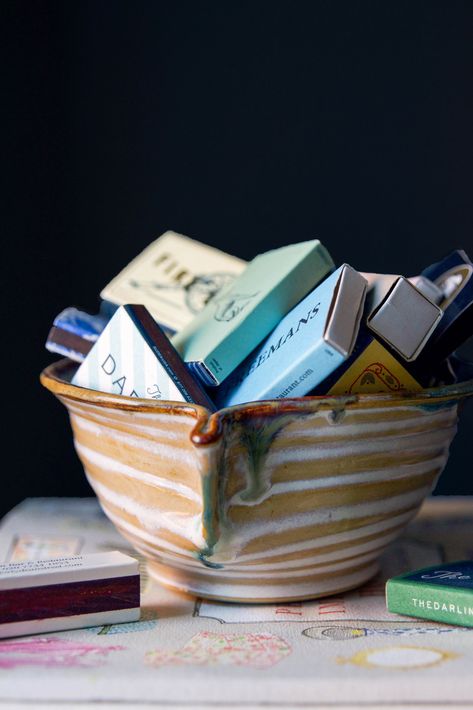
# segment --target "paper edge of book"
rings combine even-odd
[[[140,620],[140,606],[130,608],[89,613],[60,617],[51,617],[44,619],[36,619],[23,621],[0,623],[0,638],[8,638],[18,636],[26,636],[98,626],[115,624],[136,622]]]

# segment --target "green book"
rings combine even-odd
[[[468,560],[429,567],[392,578],[386,583],[386,603],[389,611],[403,615],[417,617],[450,624],[473,627],[473,560]]]
[[[181,331],[171,341],[194,374],[206,385],[218,386],[276,326],[288,312],[334,269],[334,264],[327,250],[318,240],[312,240],[277,249],[258,255],[234,281],[216,297]]]

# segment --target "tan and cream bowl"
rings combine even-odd
[[[105,513],[132,545],[147,558],[151,575],[166,586],[203,597],[246,602],[289,601],[337,593],[358,586],[376,574],[379,555],[400,534],[434,486],[447,461],[449,446],[456,432],[459,405],[473,393],[473,379],[413,395],[371,395],[340,397],[314,397],[241,405],[212,413],[199,406],[115,396],[70,385],[69,380],[75,364],[63,359],[43,370],[40,381],[64,403],[69,411],[77,453]]]

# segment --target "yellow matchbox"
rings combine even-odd
[[[330,388],[327,393],[332,395],[370,393],[396,393],[421,391],[423,387],[383,345],[365,331],[357,343],[355,356],[348,368]]]

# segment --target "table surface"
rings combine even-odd
[[[76,708],[180,707],[250,708],[260,706],[280,708],[315,707],[319,708],[470,707],[473,691],[473,629],[440,624],[389,614],[384,603],[384,579],[410,569],[448,561],[473,558],[473,497],[430,498],[405,533],[383,556],[381,575],[362,588],[338,597],[283,605],[239,605],[198,600],[164,590],[149,579],[142,559],[142,619],[136,623],[97,627],[0,641],[0,707],[18,708],[35,706]],[[17,561],[117,549],[137,556],[102,513],[95,499],[55,499],[28,499],[5,517],[0,528],[0,562]]]

